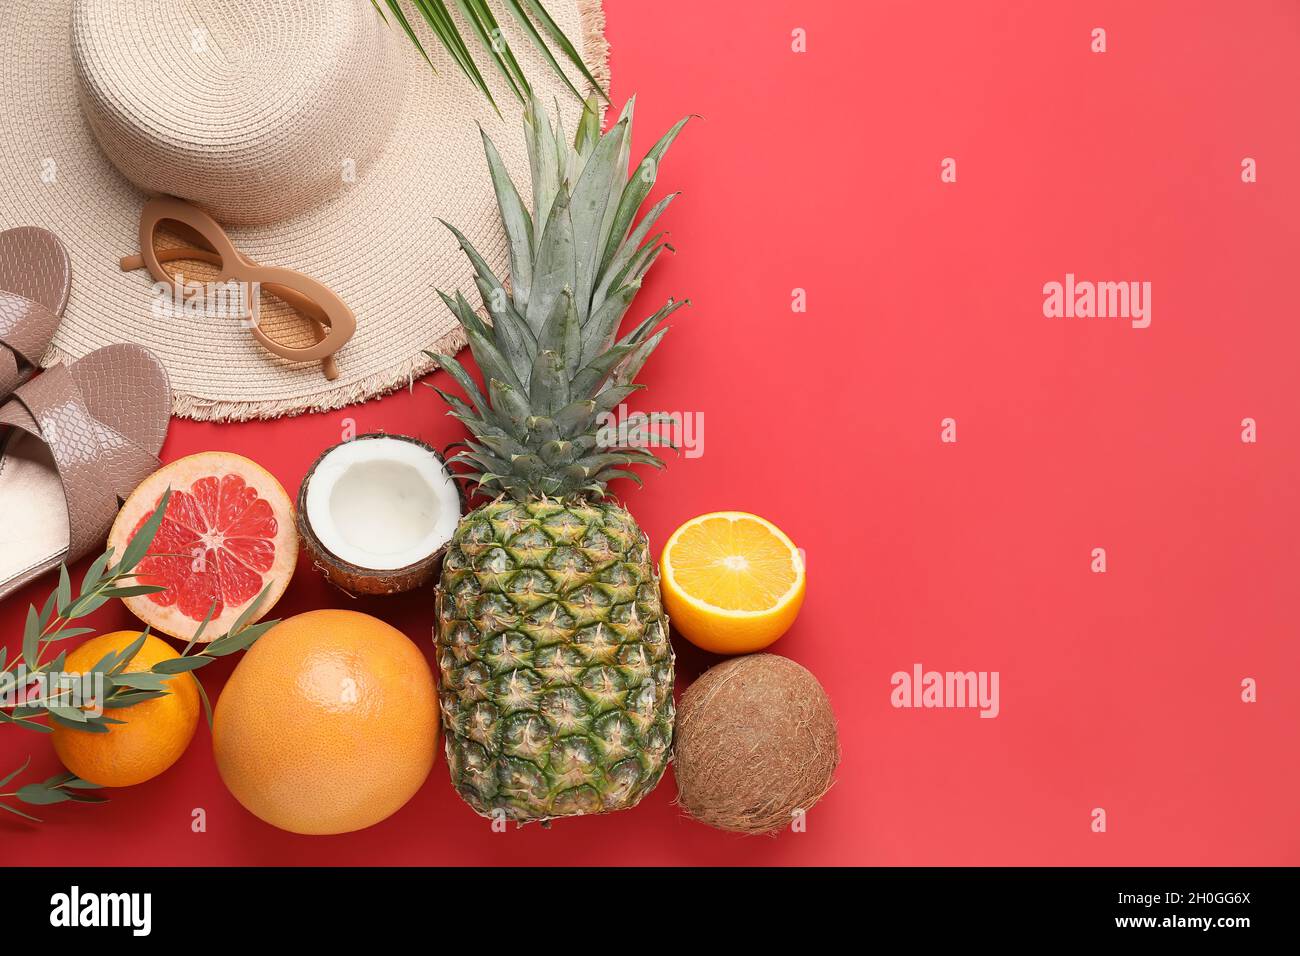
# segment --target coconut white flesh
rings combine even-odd
[[[364,569],[378,571],[397,570],[423,561],[444,545],[452,535],[460,517],[460,501],[453,481],[443,463],[426,449],[406,441],[391,438],[357,439],[334,448],[319,464],[310,479],[306,500],[307,520],[322,545],[337,558]]]

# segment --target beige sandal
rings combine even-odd
[[[168,428],[171,398],[166,372],[151,352],[134,344],[104,347],[67,366],[56,365],[21,385],[0,409],[0,470],[0,599],[64,562],[70,563],[102,548],[122,499],[159,466],[158,456]]]
[[[36,227],[23,227],[0,232],[0,401],[34,375],[56,332],[70,294],[71,268],[68,253],[59,239],[52,233]]]

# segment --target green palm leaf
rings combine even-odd
[[[499,109],[470,48],[443,0],[372,0],[373,5],[387,23],[389,12],[402,31],[432,67],[432,61],[406,13],[406,7],[413,7],[462,72],[499,113]],[[582,94],[564,71],[551,46],[555,46],[563,58],[571,62],[602,97],[608,100],[608,95],[595,79],[573,45],[538,0],[500,0],[553,70],[577,98],[582,99]],[[454,0],[455,5],[469,25],[481,51],[485,53],[520,102],[529,102],[532,86],[501,31],[490,0]],[[542,34],[550,37],[550,45]]]

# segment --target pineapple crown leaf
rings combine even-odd
[[[472,266],[482,308],[477,311],[461,293],[438,295],[462,327],[487,387],[481,388],[454,357],[426,352],[452,376],[465,398],[437,392],[475,438],[454,460],[471,468],[466,476],[490,496],[604,497],[607,481],[635,474],[613,465],[664,467],[658,458],[642,448],[624,447],[626,436],[601,428],[601,419],[642,387],[633,381],[667,331],[660,323],[690,300],[672,300],[620,338],[620,327],[649,269],[670,244],[652,228],[679,193],[666,195],[633,224],[656,182],[661,159],[691,117],[683,118],[658,140],[629,176],[634,98],[628,100],[616,122],[602,135],[597,101],[587,100],[570,147],[557,112],[555,127],[538,98],[530,96],[523,115],[533,194],[530,212],[487,132],[479,128],[509,250],[509,291],[464,233],[443,220]]]

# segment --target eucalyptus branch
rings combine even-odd
[[[106,653],[92,668],[75,676],[65,674],[66,651],[44,661],[48,645],[93,632],[93,628],[68,626],[112,600],[164,591],[165,587],[128,582],[137,580],[136,567],[148,551],[162,522],[170,496],[169,490],[126,548],[117,565],[111,547],[90,566],[75,597],[66,565],[60,567],[59,583],[41,608],[29,607],[20,651],[10,660],[7,647],[0,647],[0,724],[6,723],[48,734],[54,725],[89,733],[104,733],[125,722],[111,716],[111,712],[168,695],[168,681],[181,674],[194,672],[220,658],[247,649],[278,621],[249,623],[266,599],[270,584],[237,619],[226,634],[203,646],[199,643],[216,609],[215,603],[179,657],[158,662],[147,671],[126,670],[150,636],[148,627],[123,650]],[[4,802],[5,797],[36,806],[69,801],[88,803],[105,802],[102,797],[83,792],[96,786],[69,773],[0,793],[0,808],[35,822],[39,820]],[[193,678],[211,727],[213,710],[197,674]],[[0,781],[1,789],[26,771],[30,759]],[[34,682],[39,686],[39,697],[27,693]]]
[[[9,792],[0,792],[0,809],[33,822],[42,822],[42,820],[5,802],[5,798],[13,798],[30,806],[42,806],[71,801],[81,803],[107,803],[106,798],[88,791],[99,789],[98,785],[82,780],[69,772],[50,777],[39,783],[27,784]],[[0,780],[0,788],[7,786],[26,770],[30,763],[29,756],[19,768]]]

